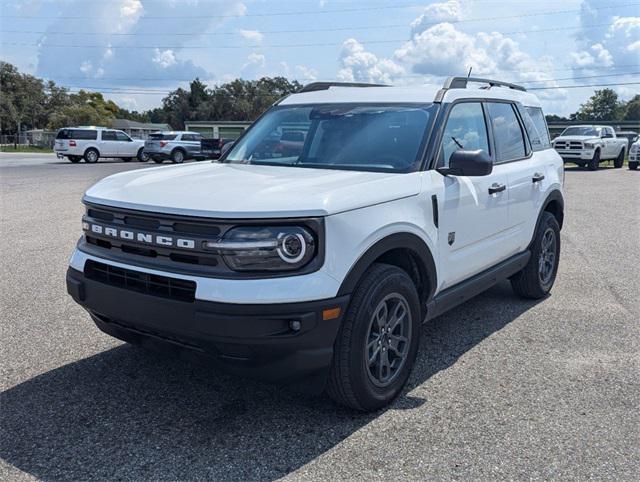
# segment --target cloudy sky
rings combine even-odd
[[[212,85],[238,77],[251,79],[282,74],[305,83],[315,80],[371,81],[397,84],[440,84],[446,75],[465,75],[471,66],[475,74],[551,89],[537,91],[549,113],[565,115],[577,109],[593,91],[593,87],[567,88],[561,87],[594,84],[622,84],[640,81],[640,1],[626,0],[451,0],[442,2],[401,0],[225,0],[0,0],[0,58],[25,71],[70,87],[97,89],[127,108],[139,110],[157,106],[165,93],[197,77]],[[614,87],[624,99],[640,92],[640,84]]]

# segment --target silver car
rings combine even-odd
[[[200,160],[204,158],[201,153],[201,143],[202,135],[196,132],[184,131],[164,131],[150,134],[149,138],[145,143],[143,152],[157,163],[161,163],[165,160],[170,160],[174,163],[181,163],[189,159],[193,159]]]

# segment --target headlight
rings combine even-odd
[[[595,144],[590,142],[585,142],[584,145],[585,148],[589,149],[593,149],[595,146]]]
[[[204,248],[220,252],[227,265],[235,271],[289,271],[302,268],[312,260],[316,253],[316,243],[313,235],[306,228],[285,226],[281,227],[244,226],[231,229],[221,240],[205,242]]]

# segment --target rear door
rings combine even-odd
[[[508,227],[508,200],[506,188],[507,178],[505,165],[495,165],[491,175],[478,177],[448,175],[444,179],[444,193],[443,208],[438,237],[440,265],[444,267],[442,289],[451,286],[496,264],[506,257],[503,248],[505,232]],[[470,150],[483,149],[493,157],[494,150],[489,133],[486,112],[481,102],[464,102],[454,104],[446,121],[440,148],[438,160],[438,166],[447,167],[451,154],[459,149]]]
[[[514,236],[507,238],[512,242],[508,248],[513,252],[520,252],[525,250],[531,241],[542,199],[551,176],[547,172],[547,167],[555,158],[555,152],[552,151],[545,119],[541,109],[513,104],[490,104],[489,109],[491,117],[496,116],[496,121],[511,126],[493,134],[498,145],[508,145],[510,155],[503,156],[498,162],[504,162],[508,168],[507,172],[509,207],[509,221],[510,229]]]
[[[100,132],[101,136],[101,140],[99,144],[100,152],[101,157],[119,157],[119,143],[116,136],[116,131],[110,130],[103,130]]]
[[[181,145],[183,145],[187,151],[188,157],[192,157],[200,155],[201,149],[201,135],[199,134],[183,133],[181,139]]]

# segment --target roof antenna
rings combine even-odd
[[[472,70],[472,67],[470,67],[468,72],[467,79],[468,80],[470,78]]]

